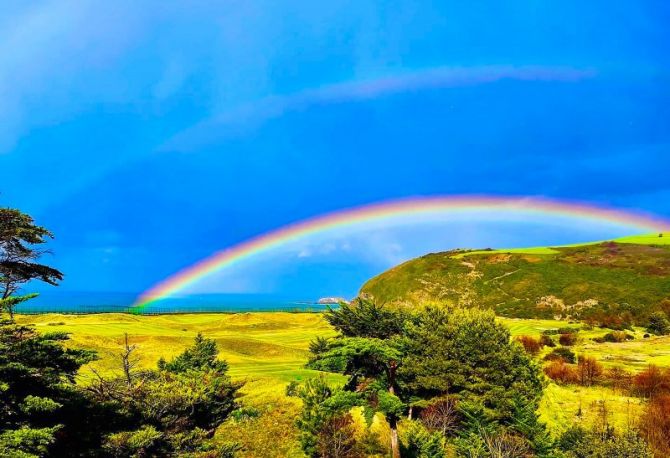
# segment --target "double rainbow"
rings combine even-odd
[[[641,232],[661,232],[670,230],[670,221],[649,215],[628,211],[564,201],[534,198],[520,198],[481,196],[454,196],[450,197],[429,197],[406,199],[374,204],[336,212],[295,223],[253,238],[231,247],[224,249],[162,281],[139,296],[133,308],[137,313],[154,302],[177,294],[188,286],[217,271],[230,267],[243,260],[290,242],[321,232],[395,217],[428,214],[438,212],[451,213],[461,211],[525,212],[549,216],[562,216],[611,223],[629,227],[633,230]]]

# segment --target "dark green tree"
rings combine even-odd
[[[511,341],[509,330],[497,322],[493,312],[474,309],[448,309],[437,307],[429,307],[418,313],[416,322],[408,322],[404,336],[405,357],[399,374],[405,389],[424,399],[447,394],[457,395],[459,399],[480,404],[494,421],[512,422],[519,398],[524,399],[532,406],[536,407],[541,397],[543,386],[539,368],[517,343]]]
[[[482,450],[495,448],[499,444],[543,454],[551,443],[544,426],[538,420],[536,412],[543,388],[539,367],[511,337],[509,331],[495,320],[495,315],[489,311],[429,306],[415,313],[401,312],[377,305],[369,301],[360,300],[347,307],[329,312],[327,319],[340,332],[340,336],[326,343],[312,346],[315,351],[308,367],[319,370],[342,373],[350,377],[344,389],[359,394],[365,408],[384,413],[391,427],[393,455],[399,456],[399,446],[396,427],[399,419],[409,413],[409,404],[421,409],[446,396],[458,403],[460,426],[453,428],[460,429],[460,444],[480,443]],[[427,440],[431,449],[441,444],[431,434],[425,435],[417,429],[409,442]],[[419,445],[407,443],[407,450],[420,450]]]
[[[657,311],[650,315],[648,324],[647,328],[647,332],[658,335],[665,335],[670,334],[670,321],[667,316],[663,311]]]
[[[317,457],[323,455],[319,442],[320,438],[328,428],[330,423],[346,415],[351,408],[361,403],[360,394],[333,387],[329,385],[323,377],[318,377],[309,380],[297,390],[297,396],[304,402],[300,417],[295,421],[300,433],[300,442],[304,452],[311,457]]]
[[[194,453],[208,450],[214,445],[209,441],[217,428],[238,406],[235,399],[241,384],[232,381],[227,374],[228,367],[226,362],[218,359],[218,349],[215,342],[199,334],[195,339],[194,344],[169,362],[162,360],[158,362],[158,370],[128,372],[124,364],[124,375],[110,380],[100,377],[98,383],[90,386],[88,390],[97,402],[112,405],[120,416],[125,418],[124,426],[106,437],[104,448],[112,456],[165,456],[182,453]],[[219,453],[212,456],[230,456],[234,448],[227,444],[218,444],[213,452]]]
[[[365,337],[385,339],[402,333],[403,324],[407,316],[404,312],[379,305],[372,300],[364,298],[356,298],[349,304],[343,303],[336,309],[329,308],[325,315],[325,319],[345,337]]]
[[[114,423],[114,417],[104,406],[92,404],[73,383],[79,367],[95,358],[90,351],[63,348],[61,344],[68,336],[61,333],[39,335],[32,328],[14,325],[6,321],[0,324],[0,456],[75,456],[88,454],[100,447],[101,428]],[[100,420],[105,415],[105,421]]]
[[[16,296],[22,286],[34,279],[55,285],[63,278],[62,272],[36,261],[46,252],[41,247],[48,239],[53,238],[53,234],[45,228],[36,225],[31,217],[15,209],[5,208],[0,208],[0,309],[8,312],[12,321],[14,317],[14,309],[18,304],[36,296],[32,295]]]
[[[350,376],[344,389],[361,394],[363,404],[372,414],[374,410],[384,413],[391,429],[391,448],[394,458],[400,457],[397,423],[406,410],[406,404],[401,398],[397,381],[397,372],[402,360],[403,355],[398,345],[398,336],[402,333],[406,314],[377,304],[370,300],[358,298],[350,304],[341,304],[340,309],[329,309],[325,319],[339,331],[340,337],[326,345],[313,345],[311,350],[318,350],[310,360],[309,367],[314,369],[341,373]]]

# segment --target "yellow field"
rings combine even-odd
[[[220,357],[229,362],[231,375],[235,378],[255,379],[266,378],[281,384],[310,375],[314,372],[302,368],[306,360],[308,344],[317,336],[332,336],[334,332],[318,313],[271,313],[197,314],[146,316],[119,314],[65,315],[57,314],[35,315],[18,315],[18,322],[24,324],[34,324],[40,332],[64,331],[72,334],[68,345],[96,350],[101,359],[89,365],[105,373],[119,371],[118,356],[121,349],[124,333],[128,333],[131,344],[137,344],[142,367],[154,367],[160,356],[169,359],[191,344],[198,331],[209,338],[215,339],[220,349]],[[92,374],[84,368],[81,375],[83,383]]]

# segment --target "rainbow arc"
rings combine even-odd
[[[188,286],[213,273],[232,266],[245,259],[299,239],[321,232],[394,217],[428,214],[438,212],[450,213],[465,211],[527,212],[539,215],[565,216],[580,219],[606,222],[626,226],[637,232],[662,232],[670,230],[670,221],[651,215],[629,211],[572,202],[547,199],[486,196],[451,196],[449,197],[427,197],[407,199],[379,203],[335,212],[298,222],[258,236],[215,253],[203,260],[178,272],[154,286],[139,296],[134,305],[134,310],[138,312],[153,303],[177,294]]]

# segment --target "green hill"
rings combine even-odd
[[[584,319],[610,325],[637,323],[644,323],[651,312],[662,309],[670,314],[670,234],[655,234],[580,245],[502,250],[457,250],[425,255],[397,266],[368,281],[361,289],[361,294],[369,295],[383,303],[409,306],[428,301],[439,301],[468,306],[482,306],[494,309],[499,315],[523,318],[543,318]]]

